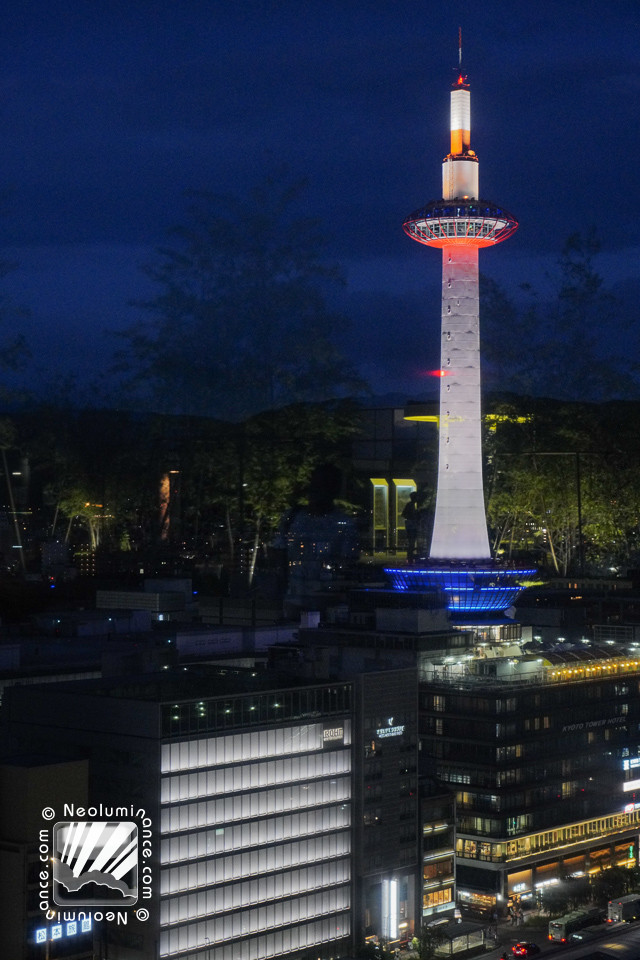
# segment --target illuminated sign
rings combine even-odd
[[[611,718],[578,722],[562,726],[562,732],[570,732],[585,729],[591,729],[605,726],[622,724],[626,722],[626,717],[613,717]]]
[[[344,736],[344,732],[343,727],[334,727],[336,728],[323,729],[323,742],[328,742],[338,740],[342,740]]]
[[[625,805],[623,809],[625,813],[633,812],[634,811],[640,809],[640,802],[636,802],[636,803]]]
[[[376,735],[380,738],[399,736],[403,734],[405,729],[405,725],[394,725],[393,723],[394,717],[388,717],[388,726],[376,730]]]
[[[623,770],[627,770],[635,768],[640,766],[640,757],[634,757],[636,758],[627,759],[623,761]]]
[[[54,924],[48,928],[37,928],[35,931],[35,943],[45,943],[49,940],[51,941],[60,940],[64,937],[74,936],[79,933],[86,933],[91,932],[92,926],[92,921],[91,917],[81,917],[80,920],[67,921],[64,925],[60,923]]]
[[[640,780],[635,780],[631,781],[623,782],[623,792],[626,792],[638,789],[640,788]]]
[[[405,729],[405,725],[398,725],[393,727],[381,728],[377,729],[376,733],[378,737],[382,738],[386,737],[399,736],[403,734]]]

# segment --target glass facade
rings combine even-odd
[[[607,847],[636,836],[640,819],[640,782],[635,771],[640,768],[640,680],[637,663],[631,658],[549,654],[539,661],[529,657],[532,674],[516,674],[516,660],[497,658],[478,662],[495,666],[493,677],[468,674],[422,687],[420,694],[422,753],[433,760],[438,778],[456,791],[457,825],[457,881],[460,893],[506,893],[511,874],[535,865],[535,871],[553,865],[552,880],[563,873],[588,872],[594,867],[589,858],[607,840]],[[631,862],[627,846],[622,854],[608,853],[609,863]],[[550,878],[538,879],[515,891],[529,893]],[[585,859],[578,867],[569,863],[574,855]]]
[[[319,957],[324,955],[323,944],[331,944],[330,953],[336,954],[336,943],[351,933],[351,720],[335,713],[339,702],[344,709],[346,690],[340,695],[321,690],[301,691],[307,700],[330,697],[330,719],[175,740],[162,745],[161,818],[160,956],[194,960],[260,960],[272,957],[297,956],[310,948]],[[253,715],[280,710],[290,715],[301,707],[298,699],[263,695],[214,704],[179,704],[164,712],[168,726],[197,726],[205,719],[224,729],[228,723],[226,710],[252,725]]]
[[[467,859],[483,860],[498,863],[515,861],[548,852],[562,852],[564,856],[572,848],[578,848],[601,840],[618,836],[624,832],[635,832],[635,837],[640,823],[640,810],[636,810],[563,825],[551,830],[528,834],[517,839],[503,842],[482,842],[458,837],[456,851],[458,856]],[[629,862],[629,843],[623,843],[621,848],[625,865]],[[598,858],[598,850],[590,852],[591,860]],[[607,846],[605,855],[610,856],[611,848]]]
[[[428,922],[439,914],[452,913],[455,905],[455,800],[453,794],[442,794],[439,790],[439,784],[423,780],[421,784],[421,810],[422,832],[421,846],[422,858],[422,912],[423,922]]]
[[[471,243],[475,242],[480,246],[501,242],[509,237],[517,228],[518,224],[513,215],[493,204],[478,200],[466,202],[457,201],[452,203],[433,202],[411,214],[403,223],[403,228],[409,236],[425,244],[440,245],[443,240],[454,240],[462,237]]]

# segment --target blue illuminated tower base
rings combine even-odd
[[[389,576],[393,588],[400,592],[436,590],[444,594],[450,614],[478,614],[483,616],[502,613],[512,606],[526,585],[521,581],[536,574],[535,568],[524,568],[513,565],[501,566],[490,560],[476,563],[456,561],[434,565],[428,562],[421,566],[385,568],[385,573]]]

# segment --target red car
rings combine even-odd
[[[519,942],[512,947],[512,954],[517,957],[531,957],[541,952],[539,946],[534,943],[528,942]]]

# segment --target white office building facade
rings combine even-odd
[[[351,718],[345,714],[255,729],[247,728],[207,736],[177,737],[161,744],[160,885],[159,956],[193,960],[263,960],[274,957],[331,957],[340,955],[339,944],[351,935],[351,849],[352,779]],[[230,712],[272,713],[283,694],[236,698]],[[351,688],[342,684],[332,695],[320,687],[288,692],[289,700],[330,697],[347,707]]]

